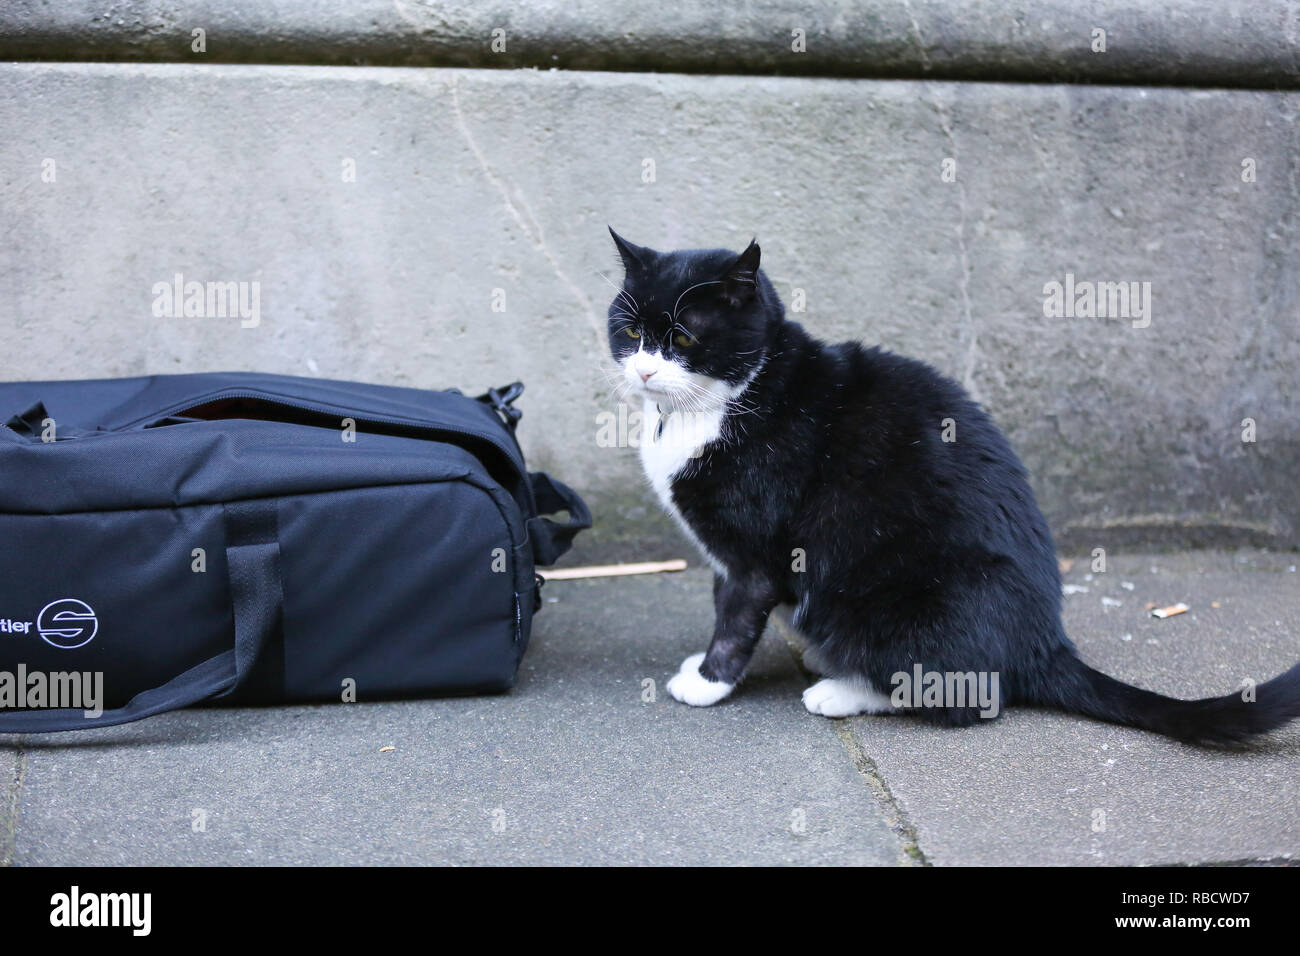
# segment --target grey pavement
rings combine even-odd
[[[1245,752],[1207,751],[1066,715],[1024,709],[967,730],[942,731],[905,717],[861,717],[835,722],[805,713],[798,696],[809,681],[781,624],[771,626],[740,693],[713,709],[690,709],[667,698],[662,686],[684,656],[703,648],[711,622],[708,574],[694,568],[682,574],[550,583],[516,690],[496,697],[303,707],[193,710],[99,732],[0,738],[0,773],[10,786],[0,808],[0,859],[19,865],[68,864],[656,863],[913,865],[1288,862],[1300,856],[1300,732],[1283,731]],[[1300,659],[1300,587],[1295,554],[1243,551],[1109,556],[1105,574],[1091,574],[1085,557],[1069,572],[1066,621],[1087,660],[1117,676],[1166,692],[1189,696],[1231,692],[1247,677],[1262,681]],[[1145,604],[1189,603],[1192,612],[1162,621],[1150,617]]]
[[[1278,732],[1245,753],[1193,748],[1144,732],[1046,711],[1010,710],[1003,719],[959,733],[938,731],[909,721],[865,718],[853,721],[853,734],[878,767],[913,825],[926,858],[937,864],[1161,864],[1292,860],[1300,857],[1300,725]],[[1245,678],[1261,682],[1300,662],[1300,555],[1244,551],[1108,556],[1106,573],[1088,578],[1090,558],[1081,558],[1066,576],[1067,585],[1089,589],[1066,597],[1065,623],[1086,661],[1114,676],[1163,693],[1192,699],[1239,691]],[[1146,604],[1166,605],[1188,603],[1190,612],[1163,620],[1151,617]]]

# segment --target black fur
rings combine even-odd
[[[708,446],[672,480],[672,500],[691,529],[728,573],[715,579],[716,630],[700,672],[706,679],[737,683],[776,603],[796,604],[798,627],[838,675],[861,675],[888,695],[892,676],[921,664],[925,671],[999,673],[1001,704],[1045,705],[1198,743],[1236,743],[1300,717],[1300,665],[1257,688],[1253,703],[1237,695],[1194,701],[1172,699],[1119,682],[1083,664],[1061,626],[1061,583],[1051,536],[1017,457],[987,414],[955,383],[921,362],[853,343],[824,344],[784,317],[784,306],[760,269],[757,243],[740,255],[720,249],[658,253],[614,237],[626,268],[625,289],[610,307],[611,351],[617,360],[643,345],[711,378],[750,385],[727,413],[723,439]],[[979,718],[977,707],[917,708],[920,715],[946,725],[966,725]],[[678,349],[674,330],[689,332],[696,342]],[[942,440],[944,419],[953,420],[956,441]],[[798,572],[795,548],[806,554],[806,569]]]

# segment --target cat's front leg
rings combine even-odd
[[[725,577],[714,575],[715,630],[708,651],[687,658],[675,676],[668,681],[667,690],[678,701],[695,706],[709,706],[727,697],[740,679],[765,628],[768,616],[777,602],[775,590],[759,575]]]

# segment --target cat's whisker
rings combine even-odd
[[[693,290],[704,286],[721,284],[721,280],[710,280],[704,282],[698,283],[686,289],[678,296],[673,308],[671,318],[672,323],[676,323],[679,313],[678,307],[683,297]]]
[[[598,362],[596,366],[598,372],[604,377],[611,401],[616,404],[627,402],[633,404],[628,400],[633,386],[619,366],[612,364],[608,360]]]
[[[619,402],[626,400],[631,392],[632,384],[624,380],[611,380],[609,387],[611,397],[614,401]]]
[[[618,286],[603,273],[596,273],[613,288],[614,288],[617,294],[616,298],[623,298],[627,303],[633,312],[639,312],[640,308],[635,299],[626,289]]]

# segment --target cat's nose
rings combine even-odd
[[[650,371],[639,371],[638,373],[643,383],[647,382],[652,376],[656,374],[655,369]]]

